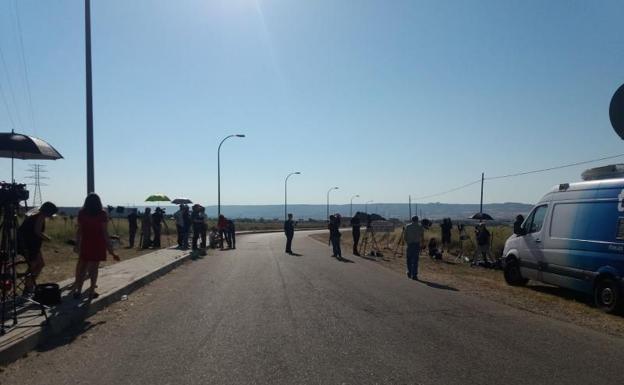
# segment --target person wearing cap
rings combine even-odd
[[[409,279],[418,280],[418,268],[419,256],[421,247],[424,243],[424,229],[420,223],[418,216],[414,216],[411,223],[405,226],[404,234],[405,242],[407,245],[407,275]]]
[[[34,293],[36,283],[36,279],[45,265],[41,249],[43,240],[49,241],[50,237],[44,233],[45,229],[45,219],[51,217],[58,212],[58,208],[51,202],[45,202],[34,212],[27,216],[23,222],[19,227],[17,233],[18,247],[19,251],[24,257],[28,265],[28,270],[26,276],[24,294],[27,295]]]

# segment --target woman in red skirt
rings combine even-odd
[[[120,258],[114,251],[111,244],[107,228],[108,219],[107,214],[103,209],[101,201],[98,195],[94,193],[90,193],[86,198],[83,206],[78,215],[78,226],[76,236],[77,251],[79,255],[79,259],[76,268],[76,276],[73,289],[74,291],[73,295],[76,299],[80,297],[82,290],[83,282],[85,278],[85,272],[89,274],[91,285],[89,291],[89,297],[92,299],[99,297],[95,290],[97,282],[99,263],[106,260],[107,250],[117,262]]]

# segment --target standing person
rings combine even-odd
[[[108,217],[105,211],[103,210],[101,201],[98,195],[94,193],[90,193],[86,198],[83,206],[78,215],[78,226],[76,234],[76,243],[79,259],[76,268],[76,273],[75,282],[73,286],[73,296],[77,299],[80,297],[85,276],[88,271],[90,279],[89,299],[93,299],[98,297],[98,293],[96,292],[98,272],[100,261],[106,260],[107,250],[117,262],[121,258],[114,252],[109,236],[107,228]]]
[[[127,216],[129,229],[129,244],[127,248],[131,249],[132,248],[134,247],[135,238],[138,227],[138,219],[137,210],[135,209],[131,209],[131,213]]]
[[[489,262],[488,259],[488,254],[490,254],[490,243],[491,237],[490,233],[486,227],[485,223],[481,223],[477,225],[475,231],[476,231],[477,247],[475,254],[473,258],[472,265],[478,265],[478,256],[481,255],[486,266]]]
[[[205,239],[206,235],[204,215],[202,211],[201,212],[202,207],[198,204],[192,206],[191,218],[193,231],[192,244],[192,250],[197,250],[197,243],[201,236],[201,248],[205,248]]]
[[[447,248],[447,250],[450,250],[451,238],[451,233],[453,225],[451,219],[449,218],[444,218],[442,223],[441,226],[441,230],[442,250],[444,250],[445,245]]]
[[[36,279],[45,265],[41,249],[43,240],[49,241],[50,237],[44,233],[45,229],[45,219],[53,216],[59,209],[51,202],[44,202],[37,211],[27,217],[19,227],[17,231],[17,239],[19,243],[19,253],[23,255],[28,265],[28,269],[25,280],[24,295],[30,295],[34,292]]]
[[[152,215],[152,226],[154,234],[152,245],[153,248],[161,248],[161,237],[162,223],[164,219],[163,210],[159,207],[157,207]]]
[[[360,237],[360,231],[361,227],[360,218],[359,219],[360,214],[358,211],[355,216],[351,219],[350,223],[352,227],[353,245],[353,255],[359,256],[358,246]]]
[[[424,242],[424,230],[419,221],[418,216],[412,217],[412,222],[405,227],[404,235],[407,246],[407,275],[409,279],[418,280],[418,265],[421,246]]]
[[[290,212],[287,217],[288,218],[284,223],[284,231],[286,238],[286,244],[285,253],[292,254],[293,254],[292,247],[292,242],[294,235],[294,225],[293,216]]]
[[[219,239],[220,249],[224,251],[224,239],[226,224],[227,224],[225,216],[222,214],[218,216],[217,228],[219,235]]]
[[[330,241],[332,246],[333,253],[332,257],[334,257],[338,259],[342,259],[340,242],[341,234],[339,230],[340,224],[340,218],[335,215],[330,215],[328,228],[329,228]]]
[[[189,236],[191,229],[192,223],[190,211],[189,207],[185,204],[184,207],[182,214],[183,223],[182,246],[183,249],[188,249],[189,247]]]
[[[179,210],[174,213],[173,217],[175,221],[177,234],[177,240],[178,248],[182,248],[183,246],[183,236],[184,220],[183,215],[184,205],[180,204],[179,206]]]
[[[202,227],[200,235],[201,239],[201,243],[200,247],[204,250],[207,246],[207,229],[208,231],[207,216],[205,211],[205,207],[201,206],[200,207],[200,216],[202,223]]]
[[[235,226],[234,222],[230,219],[228,219],[226,223],[226,230],[229,235],[229,247],[233,249],[236,249],[236,243]]]
[[[143,216],[141,222],[141,239],[142,237],[141,248],[146,249],[150,248],[151,244],[151,233],[152,223],[151,210],[150,208],[146,208]]]

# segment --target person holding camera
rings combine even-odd
[[[407,275],[409,279],[418,280],[418,265],[421,245],[424,245],[424,228],[419,222],[418,216],[414,216],[411,223],[406,226],[404,232],[405,243],[407,244]]]
[[[293,254],[292,247],[292,241],[294,237],[294,229],[295,225],[293,220],[293,216],[290,212],[288,215],[288,219],[284,222],[284,231],[286,238],[286,244],[285,253],[289,254]]]
[[[161,236],[162,226],[164,219],[164,214],[163,210],[159,207],[157,207],[152,215],[152,227],[154,234],[152,245],[153,248],[161,248]]]
[[[45,265],[41,249],[43,240],[49,241],[50,237],[44,233],[45,229],[45,219],[53,216],[58,210],[56,206],[50,202],[45,202],[39,209],[27,217],[19,227],[17,231],[17,238],[20,246],[19,251],[25,258],[28,265],[28,270],[26,276],[24,294],[27,295],[34,293],[36,279]]]

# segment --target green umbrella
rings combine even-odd
[[[170,200],[171,199],[164,194],[154,194],[152,195],[151,195],[144,201],[149,202],[169,202]]]

